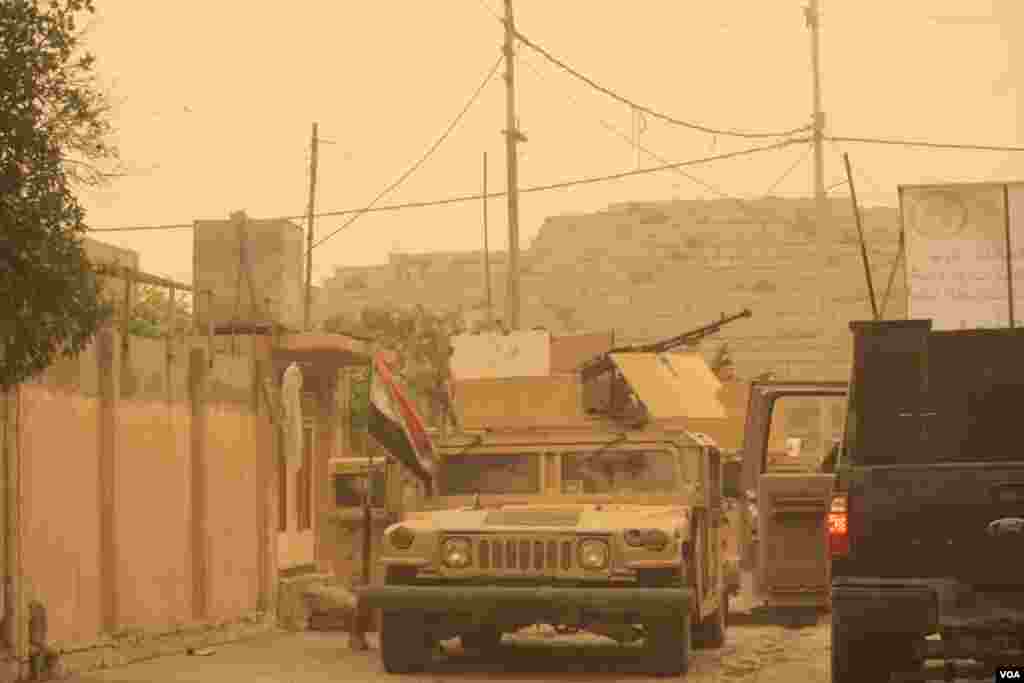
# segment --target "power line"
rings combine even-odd
[[[676,167],[676,173],[697,184],[702,186],[722,198],[733,201],[748,215],[759,220],[764,218],[760,210],[753,209],[746,200],[730,195],[714,185]],[[671,162],[635,141],[631,137],[603,119],[596,119],[605,129],[618,137],[628,144],[639,149],[652,159],[662,164],[670,164]],[[796,163],[785,172],[770,188],[769,192],[785,179],[803,159],[798,159]],[[524,59],[523,62],[533,74],[543,81],[544,77],[533,63]],[[583,108],[583,104],[567,92],[562,91],[563,96],[577,106]],[[782,221],[787,219],[778,216]]]
[[[418,161],[397,179],[383,190],[367,205],[366,210],[354,214],[345,223],[325,237],[312,244],[310,250],[322,244],[335,235],[347,228],[362,215],[371,209],[384,197],[396,189],[428,160],[432,155],[449,136],[472,106],[477,100],[484,89],[494,76],[502,62],[503,57],[499,57],[461,110],[442,134]]]
[[[921,141],[912,141],[893,139],[825,136],[825,140],[832,142],[860,143],[871,144],[943,149],[955,149],[983,151],[1024,152],[1024,147],[1016,146],[999,146],[968,144],[937,143]]]
[[[715,161],[742,157],[807,142],[807,138],[795,138],[775,143],[717,155],[641,169],[600,176],[594,176],[542,185],[520,188],[520,193],[533,193],[622,179],[630,177],[708,163]],[[483,194],[455,196],[441,199],[334,212],[331,215],[339,215],[398,210],[461,203],[483,199]],[[497,198],[507,196],[507,192],[488,192],[487,198]]]
[[[672,124],[715,135],[751,138],[772,138],[789,137],[798,133],[808,130],[811,126],[804,126],[787,131],[771,133],[765,132],[749,132],[730,130],[716,129],[681,120],[654,110],[639,104],[597,83],[556,57],[546,50],[529,39],[517,30],[515,34],[518,40],[554,64],[595,89],[618,101],[644,113]]]
[[[855,177],[867,183],[871,188],[871,194],[863,196],[879,196],[889,194],[876,183],[866,174],[862,168],[858,166],[852,169]],[[842,159],[845,151],[838,142],[834,140],[829,140],[839,158]]]
[[[500,23],[504,23],[504,18],[497,12],[492,8],[483,0],[478,0],[482,8],[495,19]]]
[[[887,139],[826,136],[825,140],[835,143],[843,142],[929,148],[936,149],[958,149],[980,151],[1024,152],[1024,147],[941,143]],[[386,211],[442,205],[482,199],[478,194],[470,196],[460,196],[438,200],[360,209],[349,209],[317,213],[315,217],[333,217],[380,211]],[[193,223],[108,228],[89,228],[87,232],[110,232],[164,230],[194,228]],[[726,158],[730,155],[719,155],[680,164],[668,164],[639,171],[639,173],[656,172]],[[742,150],[740,154],[769,150],[795,143],[807,142],[807,138],[790,138],[780,145],[773,145]],[[614,179],[619,176],[604,176],[593,178],[587,178],[569,182],[573,184],[584,184]],[[304,218],[304,214],[274,217],[279,220],[298,220]],[[529,192],[556,188],[552,187],[542,186],[538,188],[522,188],[521,192]],[[492,197],[504,196],[504,193],[488,193]]]
[[[87,228],[87,232],[116,232],[139,231],[161,230],[182,229],[186,228],[190,229],[194,229],[194,223],[188,223],[141,226],[135,226],[108,228]]]
[[[592,176],[549,184],[520,188],[520,193],[534,193],[604,182],[710,163],[717,161],[742,157],[809,142],[807,138],[792,138],[781,142],[721,154],[698,158],[630,171],[600,176]],[[372,213],[441,206],[477,201],[485,198],[481,192],[444,198],[354,209],[347,209],[322,213],[316,216],[348,216]],[[170,226],[143,226],[134,228],[92,229],[91,232],[110,230],[142,230],[166,228]],[[507,191],[487,192],[487,198],[499,198],[507,196]],[[273,216],[270,220],[290,220],[304,217],[300,216]],[[193,224],[183,225],[174,227],[193,227]]]
[[[796,168],[808,158],[812,149],[808,145],[803,154],[798,157],[779,177],[768,189],[765,193],[765,196],[769,196]]]
[[[597,118],[597,122],[608,131],[617,136],[631,146],[635,146],[654,160],[662,164],[672,163],[635,141],[627,134],[603,119]],[[680,169],[675,169],[678,174],[700,185],[725,198],[731,198],[726,194],[714,186]],[[543,82],[544,78],[534,64],[523,59],[522,63],[536,76]],[[563,96],[576,106],[583,107],[580,101],[567,92],[562,92]]]

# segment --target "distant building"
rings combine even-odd
[[[215,327],[228,326],[236,322],[240,324],[262,324],[273,322],[295,330],[301,329],[304,322],[304,248],[302,227],[286,220],[274,219],[262,220],[249,218],[243,210],[234,214],[226,221],[195,221],[193,277],[194,291],[213,290],[212,304],[207,296],[197,294],[194,305],[196,325],[204,327],[211,316]]]
[[[521,257],[522,329],[543,327],[558,335],[614,329],[616,345],[643,342],[669,337],[749,307],[754,317],[731,324],[705,345],[710,350],[727,341],[736,376],[749,378],[770,370],[780,379],[799,377],[845,379],[850,362],[847,321],[871,316],[854,217],[848,199],[832,200],[833,221],[827,237],[833,248],[826,264],[817,247],[814,201],[770,198],[759,200],[669,201],[613,205],[598,213],[549,217]],[[486,287],[482,252],[394,254],[385,265],[339,269],[324,285],[329,313],[355,313],[367,306],[404,306],[420,304],[432,310],[461,310],[466,320],[486,318]],[[862,216],[877,296],[883,299],[898,249],[899,215],[895,208],[863,208]],[[495,318],[505,318],[506,254],[491,254],[491,287]],[[885,313],[890,318],[906,314],[903,271],[896,273]]]

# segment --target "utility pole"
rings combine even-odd
[[[518,330],[520,326],[521,303],[520,297],[519,248],[519,204],[517,143],[527,140],[518,130],[515,105],[515,52],[514,48],[515,32],[512,5],[512,0],[504,0],[505,16],[505,33],[504,52],[506,67],[505,75],[507,100],[506,105],[506,128],[504,132],[506,139],[508,204],[508,231],[509,235],[508,256],[508,279],[506,295],[506,325],[508,330]]]
[[[809,4],[805,9],[806,22],[811,34],[812,97],[813,103],[812,139],[814,159],[814,192],[816,212],[816,239],[822,272],[828,272],[830,209],[825,187],[824,152],[824,137],[825,115],[822,109],[820,45],[820,0],[809,0]],[[823,327],[819,338],[820,350],[820,379],[829,379],[830,369],[830,348],[833,337],[828,314],[827,288],[819,288],[819,318]],[[822,399],[820,407],[820,425],[823,454],[828,454],[831,421],[827,413],[827,400]]]
[[[307,214],[307,242],[304,320],[304,330],[309,331],[311,327],[312,272],[312,262],[313,232],[318,161],[318,125],[315,121],[312,125],[309,196]]]
[[[489,255],[488,212],[487,153],[483,152],[483,198],[482,202],[483,218],[483,232],[484,264],[486,296],[489,329],[493,328],[494,320],[491,281],[491,275]]]
[[[818,246],[824,253],[828,244],[826,227],[829,221],[829,209],[825,186],[824,169],[824,137],[825,115],[822,109],[820,52],[820,0],[810,0],[810,4],[805,10],[807,23],[811,33],[811,54],[813,86],[813,134],[814,170],[814,186],[817,214],[817,226]],[[823,253],[823,257],[828,255]]]

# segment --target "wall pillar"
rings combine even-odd
[[[23,577],[21,519],[21,474],[19,445],[20,423],[20,389],[16,385],[5,392],[0,392],[0,449],[3,453],[4,477],[4,505],[5,525],[3,537],[4,576],[3,593],[4,637],[17,662],[23,663],[28,659],[29,649],[27,626],[27,611]]]
[[[266,613],[272,612],[276,604],[277,574],[277,528],[275,447],[276,419],[269,404],[270,398],[265,385],[272,366],[269,359],[260,357],[253,360],[251,409],[254,415],[258,449],[255,458],[255,466],[260,482],[260,493],[259,556],[258,561],[260,593],[260,609]]]
[[[192,348],[189,355],[189,396],[191,405],[190,492],[191,515],[190,540],[193,618],[201,621],[207,619],[209,611],[208,515],[207,511],[208,489],[206,459],[207,427],[206,391],[207,364],[206,353],[203,348]]]
[[[112,633],[118,629],[118,553],[116,533],[116,469],[117,447],[117,410],[120,391],[120,376],[118,358],[119,347],[114,330],[104,327],[97,336],[97,348],[99,409],[98,449],[99,461],[99,570],[103,632]]]

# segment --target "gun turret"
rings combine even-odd
[[[618,353],[663,353],[682,346],[691,345],[707,337],[718,333],[723,326],[741,319],[751,317],[752,313],[748,308],[739,313],[731,316],[722,315],[721,319],[712,323],[694,329],[664,340],[648,344],[632,345],[615,348],[596,357],[584,363],[579,368],[584,382],[614,369],[614,365],[609,354]]]

